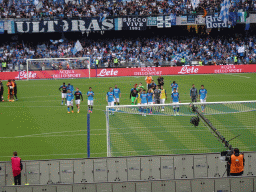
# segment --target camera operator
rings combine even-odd
[[[230,166],[230,176],[241,176],[243,174],[244,166],[244,155],[239,153],[239,149],[237,148],[234,149],[234,154],[232,154],[230,160],[228,162]]]

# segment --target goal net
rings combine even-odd
[[[88,69],[88,71],[86,77],[90,78],[90,58],[88,57],[78,57],[74,58],[52,58],[32,59],[27,59],[27,65],[26,69],[27,75],[27,79],[29,79],[30,78],[29,73],[29,71],[41,71],[50,70],[61,70],[65,71],[65,70],[84,69]],[[60,76],[56,75],[56,78],[65,78],[65,76]]]
[[[191,118],[196,115],[192,112],[190,103],[180,103],[179,105],[175,104],[153,105],[140,106],[136,105],[123,105],[111,107],[107,106],[106,111],[107,143],[107,156],[128,156],[151,155],[199,153],[220,152],[226,150],[221,142],[215,137],[210,128],[205,125],[203,121],[200,121],[198,126],[196,127],[190,123]],[[220,133],[233,147],[237,147],[242,151],[256,151],[256,145],[255,139],[256,135],[256,126],[255,122],[256,116],[256,101],[237,101],[233,102],[214,102],[198,103],[193,104],[201,110],[205,110],[203,114]],[[177,107],[179,107],[179,112],[177,112]],[[232,140],[236,135],[238,137]]]

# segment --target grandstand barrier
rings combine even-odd
[[[96,69],[90,69],[90,77],[109,77],[132,76],[136,76],[157,75],[176,75],[199,74],[212,74],[235,73],[251,73],[256,72],[256,64],[246,65],[229,65],[207,66],[192,66],[170,67],[153,67],[131,68],[101,68],[96,71]],[[27,74],[27,71],[13,72],[0,72],[0,80],[17,79],[25,80],[29,75],[29,79],[48,79],[71,78],[89,78],[89,69],[75,69],[73,70],[57,70],[35,71],[29,71]]]
[[[23,169],[21,173],[21,181],[22,185],[50,185],[57,184],[90,183],[113,182],[143,181],[189,179],[210,178],[227,178],[226,168],[227,162],[221,160],[220,153],[209,153],[207,154],[170,155],[160,156],[149,156],[127,157],[92,158],[82,159],[58,160],[23,161]],[[13,185],[13,178],[11,166],[11,161],[0,163],[1,168],[0,173],[0,187]],[[244,156],[245,160],[244,177],[252,176],[256,176],[256,152],[245,152]]]
[[[0,192],[40,192],[44,191],[51,192],[200,192],[204,191],[211,192],[251,192],[256,191],[256,176],[252,177],[240,177],[218,178],[211,178],[207,179],[203,178],[196,179],[176,180],[168,180],[164,181],[162,180],[148,181],[144,181],[136,182],[138,181],[116,183],[116,182],[101,183],[83,184],[69,184],[47,185],[42,185],[20,186],[10,186],[0,187]]]

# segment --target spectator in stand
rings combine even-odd
[[[24,1],[20,0],[16,0],[15,2],[11,1],[3,1],[0,4],[0,18],[34,18],[57,17],[61,18],[84,17],[99,17],[103,20],[108,16],[141,15],[141,16],[162,14],[169,15],[172,13],[179,14],[200,13],[204,14],[204,9],[209,13],[219,12],[221,7],[221,0],[216,0],[200,1],[198,6],[195,10],[191,5],[191,0],[183,1],[176,1],[178,0],[171,1],[161,0],[155,1],[151,0],[143,1],[145,0],[127,1],[123,0],[119,1],[104,0],[90,1],[92,0],[78,1],[66,1],[60,0],[52,1],[54,0],[28,2],[24,3]],[[240,9],[243,9],[243,11],[256,11],[256,5],[255,1],[244,1],[241,0],[237,1],[231,1],[230,12],[236,12]]]
[[[154,61],[155,57],[159,63],[159,66],[168,65],[174,65],[184,57],[187,63],[194,60],[201,60],[203,64],[227,64],[256,63],[256,46],[250,42],[256,42],[256,35],[252,36],[244,37],[238,37],[234,39],[230,37],[212,37],[208,36],[202,37],[175,37],[171,38],[163,36],[159,38],[157,37],[145,38],[145,37],[133,39],[133,38],[128,39],[124,38],[104,39],[95,40],[87,38],[79,39],[84,49],[85,50],[73,55],[71,48],[74,47],[74,42],[70,41],[53,45],[53,44],[48,45],[47,42],[42,43],[35,46],[24,43],[24,45],[16,43],[11,44],[7,46],[4,44],[0,46],[0,50],[4,51],[0,55],[2,62],[6,62],[6,68],[9,71],[11,65],[14,70],[16,66],[23,67],[27,59],[36,59],[48,57],[50,58],[71,57],[89,57],[92,63],[96,63],[96,59],[100,60],[101,66],[105,66],[114,67],[113,62],[115,57],[119,63],[142,63],[150,67]],[[53,66],[52,63],[45,63],[45,69],[57,69],[59,64],[59,69],[62,69],[61,64],[55,63]],[[70,66],[78,68],[84,68],[84,65],[78,63],[74,65],[70,63]],[[243,47],[245,51],[241,53],[237,52],[242,50]],[[38,69],[43,68],[38,64]],[[0,63],[3,67],[5,64]]]

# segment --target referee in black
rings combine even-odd
[[[16,101],[18,101],[17,94],[17,85],[15,81],[15,79],[13,79],[14,87],[14,95],[16,99]]]
[[[195,85],[193,84],[191,89],[190,90],[190,97],[192,101],[193,102],[197,102],[198,93],[196,87],[195,89]]]

